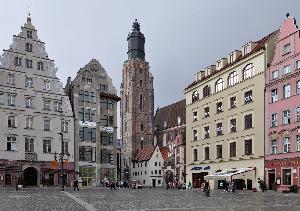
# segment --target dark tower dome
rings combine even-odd
[[[128,44],[128,53],[127,51],[128,56],[128,60],[136,58],[143,60],[145,60],[145,54],[144,49],[145,39],[144,34],[140,32],[140,25],[137,21],[137,19],[135,19],[135,23],[134,21],[132,27],[132,32],[130,32],[127,38]]]

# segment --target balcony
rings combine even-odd
[[[37,161],[37,154],[32,152],[25,152],[25,160],[28,161]]]

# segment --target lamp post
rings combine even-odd
[[[59,159],[60,175],[61,180],[60,181],[60,190],[63,191],[64,191],[64,160],[69,160],[70,155],[67,151],[66,153],[64,149],[63,130],[63,121],[62,117],[63,111],[61,107],[60,111],[61,119],[61,132],[57,134],[59,134],[61,138],[61,152],[58,154],[56,151],[54,154],[54,158],[57,162],[57,159]],[[56,156],[58,155],[59,157]]]

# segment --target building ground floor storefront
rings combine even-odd
[[[242,160],[227,161],[225,162],[211,163],[187,166],[187,187],[191,183],[193,188],[200,188],[203,183],[207,180],[209,181],[211,189],[220,189],[220,183],[225,181],[229,182],[233,181],[236,189],[241,189],[252,190],[254,189],[259,190],[259,181],[264,179],[264,158],[250,159],[246,159],[246,158]],[[218,172],[224,172],[224,176],[212,177],[213,173],[214,174]]]
[[[53,165],[52,161],[27,161],[17,160],[19,161],[0,160],[0,186],[16,186],[16,184],[20,184],[26,186],[59,186],[61,177],[60,175],[60,171],[59,167]],[[71,186],[73,179],[74,181],[75,174],[74,167],[74,163],[68,162],[64,162],[64,182],[66,186]]]
[[[300,157],[294,158],[277,159],[269,160],[265,160],[265,178],[266,184],[268,189],[273,190],[281,191],[288,190],[290,186],[294,185],[298,186],[298,190],[300,191]]]
[[[112,181],[116,182],[117,180],[117,169],[115,165],[102,165],[94,163],[85,163],[79,162],[77,169],[78,173],[79,171],[79,176],[78,180],[80,186],[92,187],[93,186],[104,186],[106,185]]]

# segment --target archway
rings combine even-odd
[[[27,186],[37,186],[38,173],[36,169],[33,167],[29,167],[27,168],[23,171],[24,181],[24,185]]]

